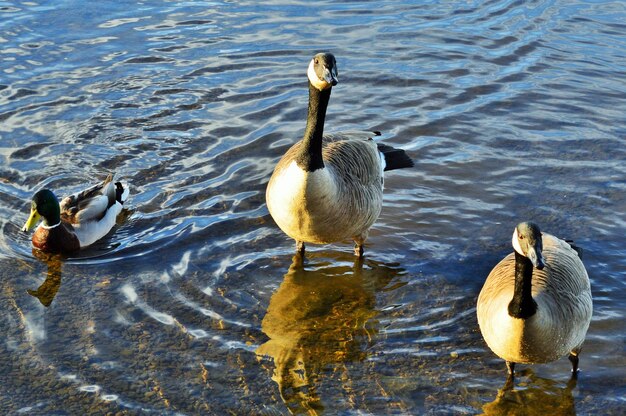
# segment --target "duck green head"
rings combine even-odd
[[[30,215],[22,229],[25,232],[31,230],[42,218],[44,226],[54,226],[60,223],[60,207],[57,199],[53,192],[47,189],[44,189],[39,191],[33,196]]]

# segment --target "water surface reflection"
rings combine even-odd
[[[29,289],[26,291],[32,296],[37,298],[45,307],[49,307],[57,293],[61,285],[62,277],[62,257],[57,254],[47,254],[37,249],[33,248],[32,252],[34,257],[45,263],[47,266],[46,280],[35,290]]]
[[[270,338],[255,351],[260,360],[268,365],[272,380],[277,384],[280,396],[291,412],[317,414],[325,409],[324,402],[333,398],[321,396],[317,388],[328,379],[339,380],[343,391],[348,397],[353,394],[351,386],[354,377],[346,363],[363,361],[367,358],[369,350],[376,341],[380,323],[376,318],[379,312],[376,307],[376,293],[384,289],[402,270],[396,267],[369,260],[355,258],[353,266],[328,266],[306,269],[301,255],[296,254],[280,286],[272,296],[261,326],[263,332]]]
[[[564,386],[559,382],[537,376],[532,369],[525,369],[517,374],[516,382],[508,378],[505,384],[498,392],[494,401],[483,405],[482,409],[485,416],[515,415],[576,415],[574,399],[572,392],[576,387],[578,378],[572,377]]]

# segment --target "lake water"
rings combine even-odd
[[[37,415],[354,414],[623,415],[626,411],[626,248],[626,4],[622,1],[340,1],[292,2],[204,1],[85,2],[0,2],[0,334],[0,413]],[[325,130],[379,129],[385,142],[408,150],[417,167],[388,173],[383,213],[371,231],[363,263],[355,262],[351,243],[310,247],[303,265],[293,258],[295,244],[274,225],[265,205],[265,187],[278,158],[304,131],[308,94],[305,73],[310,58],[318,51],[332,51],[337,58],[340,83],[333,89]],[[531,219],[548,232],[576,240],[582,248],[594,295],[594,315],[581,356],[579,381],[569,384],[569,360],[534,366],[522,365],[513,390],[503,390],[506,367],[484,344],[475,317],[475,300],[490,269],[509,252],[514,224]],[[32,251],[29,236],[21,232],[34,191],[48,186],[62,197],[113,172],[132,186],[126,213],[113,233],[75,258],[62,260]]]

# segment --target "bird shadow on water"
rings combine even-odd
[[[577,384],[577,378],[572,376],[563,388],[562,383],[550,379],[538,377],[531,369],[525,369],[516,374],[516,379],[508,378],[502,388],[498,390],[495,400],[482,406],[483,415],[487,416],[508,415],[553,415],[557,416],[576,415],[575,404],[573,392]]]
[[[258,360],[266,369],[277,386],[282,400],[292,414],[323,414],[325,409],[321,385],[334,383],[333,377],[339,377],[344,395],[351,396],[353,378],[359,376],[351,373],[349,363],[362,362],[367,358],[369,349],[375,344],[380,325],[376,317],[379,312],[376,308],[376,293],[383,290],[390,290],[389,283],[404,270],[395,265],[383,264],[369,260],[355,259],[353,265],[319,265],[306,269],[301,256],[297,254],[278,289],[273,293],[261,325],[262,331],[269,339],[257,348],[256,353]]]

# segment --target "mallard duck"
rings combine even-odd
[[[350,239],[355,241],[355,255],[363,256],[363,246],[369,230],[381,212],[383,199],[384,171],[414,166],[413,162],[403,150],[375,142],[372,137],[381,133],[353,132],[323,135],[324,122],[332,87],[338,83],[336,59],[331,53],[320,53],[313,57],[308,67],[309,93],[308,115],[304,137],[287,151],[278,163],[267,186],[266,199],[269,212],[279,227],[296,242],[297,251],[304,254],[305,243],[325,244]]]
[[[33,246],[43,251],[51,253],[72,254],[102,238],[110,231],[115,224],[117,215],[121,212],[123,205],[129,194],[129,186],[120,182],[113,182],[113,178],[110,174],[106,180],[85,190],[66,197],[60,203],[52,191],[48,189],[42,189],[33,195],[30,215],[21,231],[28,232],[42,220],[32,237]]]
[[[505,360],[510,377],[514,374],[515,363],[547,363],[569,354],[574,376],[578,369],[578,358],[592,315],[592,297],[588,275],[577,251],[568,242],[541,231],[537,225],[531,222],[522,222],[516,226],[512,239],[514,251],[495,266],[488,276],[479,296],[477,306],[477,316],[481,332],[486,342],[494,353]]]

